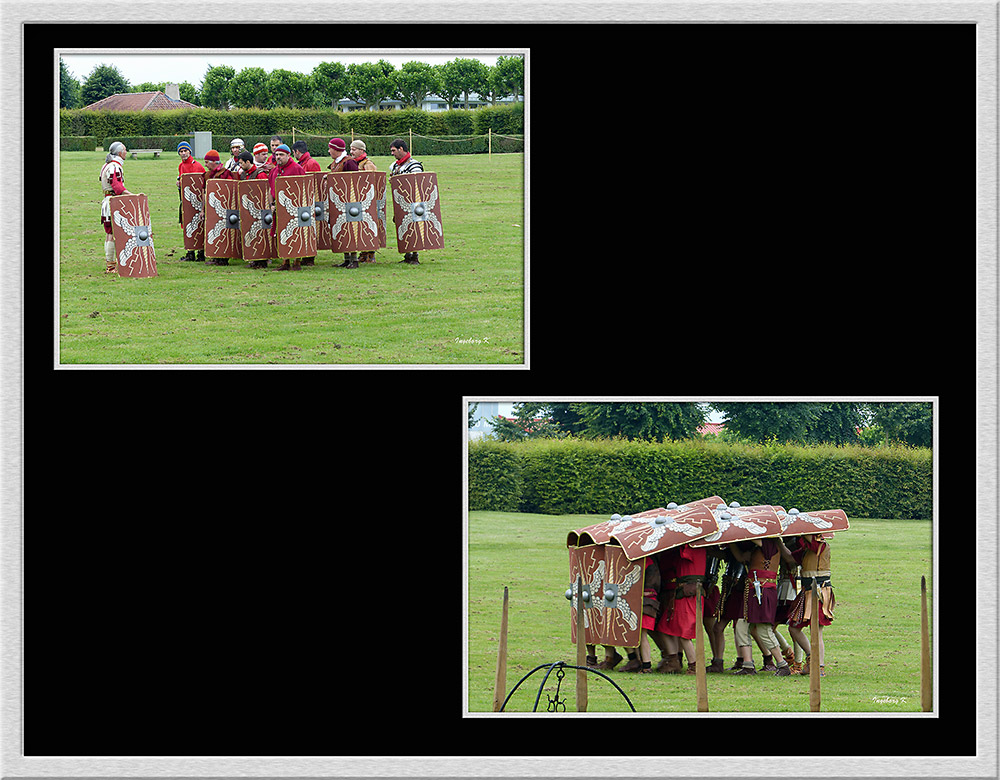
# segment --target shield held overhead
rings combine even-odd
[[[394,218],[397,240],[398,253],[410,253],[419,251],[443,248],[444,244],[442,231],[441,200],[435,172],[423,172],[422,173],[400,174],[392,177],[390,181],[392,191]]]
[[[239,214],[238,181],[229,179],[211,179],[206,182],[205,193],[206,207],[205,212],[206,216],[205,225],[206,236],[205,243],[205,256],[211,258],[242,258]]]
[[[274,234],[272,231],[274,215],[267,205],[268,184],[266,180],[253,179],[238,182],[240,219],[239,223],[242,239],[243,258],[250,261],[263,260],[277,257]]]
[[[385,174],[375,171],[331,172],[327,177],[329,189],[329,216],[331,228],[332,250],[338,252],[375,251],[380,248],[378,221],[378,191],[380,178],[384,187]]]
[[[147,196],[143,194],[112,196],[110,203],[118,274],[122,277],[148,277],[157,275]]]
[[[275,199],[274,206],[276,229],[276,242],[278,258],[291,259],[306,257],[315,257],[317,252],[317,240],[315,226],[315,203],[316,186],[312,174],[290,176],[279,176],[275,181]]]
[[[204,193],[205,181],[202,173],[181,173],[180,181],[183,225],[183,238],[185,250],[203,250],[205,237],[204,224]]]

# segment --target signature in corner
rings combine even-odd
[[[465,344],[489,344],[489,338],[469,338],[465,339],[456,337],[455,340],[456,343]]]
[[[872,699],[873,703],[880,704],[905,704],[907,701],[907,697],[885,696],[873,696]]]

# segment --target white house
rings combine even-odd
[[[448,110],[448,103],[444,98],[431,94],[422,101],[420,108],[426,111],[441,111]],[[367,109],[366,104],[347,99],[341,99],[338,105],[342,111],[358,111]],[[469,93],[469,109],[476,109],[492,105],[487,98],[481,98],[477,93]],[[405,107],[402,101],[396,100],[382,100],[379,105],[380,110],[398,110]],[[502,106],[509,105],[515,102],[512,96],[497,99],[496,106]],[[464,102],[461,98],[455,102],[455,108],[465,108]],[[524,96],[519,96],[516,102],[524,102]]]

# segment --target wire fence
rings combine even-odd
[[[375,135],[356,133],[352,129],[347,133],[340,133],[348,145],[356,139],[361,140],[365,143],[367,153],[372,156],[388,156],[390,143],[398,137],[406,141],[412,155],[463,154],[524,153],[524,135],[505,135],[491,132],[483,135],[457,136],[426,136],[410,132],[405,134],[383,135]],[[292,127],[292,140],[306,139],[308,144],[312,138],[322,140],[325,145],[333,135],[327,134],[320,135],[308,132]]]

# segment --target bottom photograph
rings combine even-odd
[[[935,398],[917,401],[673,402],[609,401],[468,401],[466,498],[466,715],[556,712],[621,713],[927,713],[935,709],[933,682],[934,462]]]

